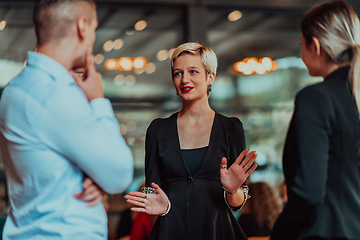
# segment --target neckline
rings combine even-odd
[[[186,149],[179,149],[182,151],[194,151],[207,149],[209,146],[210,145],[207,146],[198,148]]]
[[[217,112],[215,112],[212,125],[211,130],[209,141],[206,152],[203,159],[198,168],[193,174],[190,174],[190,173],[186,165],[181,153],[180,141],[179,137],[177,119],[178,115],[178,111],[175,115],[175,127],[177,143],[177,147],[179,156],[181,158],[183,165],[187,172],[189,176],[192,176],[196,174],[202,166],[207,158],[208,153],[209,155],[209,150],[212,143],[212,141],[214,130],[215,122],[217,118]]]

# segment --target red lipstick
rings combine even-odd
[[[187,93],[191,91],[194,87],[190,87],[186,86],[187,87],[182,87],[181,90],[183,93]]]

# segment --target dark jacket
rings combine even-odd
[[[199,168],[191,176],[182,158],[177,129],[177,113],[165,119],[157,119],[152,122],[147,131],[146,140],[146,153],[145,162],[146,186],[150,186],[152,182],[159,184],[171,201],[171,211],[164,217],[158,217],[151,234],[150,239],[163,240],[235,240],[247,239],[241,229],[224,199],[224,193],[220,179],[220,165],[222,157],[227,157],[229,167],[245,147],[245,140],[244,131],[241,122],[236,118],[228,118],[216,112],[212,128],[208,150]]]
[[[309,236],[317,236],[328,239],[335,238],[360,239],[360,185],[359,144],[360,135],[359,126],[359,114],[348,81],[349,66],[335,71],[325,78],[324,82],[307,87],[298,93],[295,102],[295,111],[288,132],[283,155],[283,167],[288,193],[288,203],[276,223],[273,229],[271,240],[285,239],[289,240],[304,239]]]

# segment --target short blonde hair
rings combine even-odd
[[[176,48],[172,55],[171,60],[171,65],[172,77],[173,75],[173,68],[175,60],[179,57],[183,55],[190,54],[197,56],[200,56],[201,59],[206,73],[206,75],[213,73],[216,75],[217,67],[218,64],[216,55],[213,50],[207,47],[205,47],[198,43],[194,42],[189,42],[180,45]]]

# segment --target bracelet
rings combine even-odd
[[[144,187],[140,189],[143,191],[142,192],[146,194],[156,194],[157,193],[155,189],[151,187]]]
[[[247,202],[245,201],[251,198],[251,196],[249,194],[249,187],[246,185],[244,185],[240,187],[244,193],[244,198],[245,196],[244,202]]]
[[[160,215],[160,216],[164,216],[168,214],[170,210],[171,206],[171,203],[168,198],[168,204],[167,209],[165,213]]]
[[[228,193],[231,194],[232,194],[238,191],[239,189],[239,188],[234,191],[231,191],[227,189],[223,186],[222,185],[223,190]]]
[[[249,187],[246,185],[244,185],[239,188],[243,191],[244,195],[244,199],[243,203],[236,209],[241,209],[249,198],[250,198],[252,197],[248,194],[249,190]],[[226,194],[227,192],[231,194],[232,194],[238,191],[239,189],[236,190],[232,192],[223,187],[224,191],[224,199],[226,204],[230,209],[234,210],[234,208],[229,205],[227,201]]]

